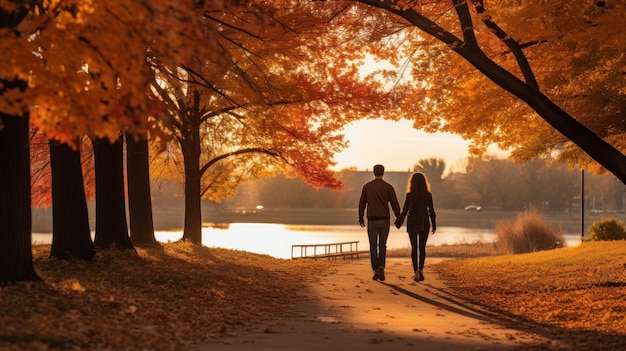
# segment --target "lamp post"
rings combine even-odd
[[[584,208],[584,169],[581,169],[581,192],[580,199],[581,219],[581,242],[583,238],[584,240],[585,227],[584,222],[584,213],[585,215]]]

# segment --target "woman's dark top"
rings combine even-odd
[[[406,216],[408,215],[407,222],[407,232],[429,232],[432,223],[433,230],[436,230],[436,215],[433,203],[432,194],[428,191],[425,196],[415,196],[417,194],[407,193],[402,211],[397,221],[402,224]]]

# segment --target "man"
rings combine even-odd
[[[374,272],[373,280],[385,281],[384,271],[386,259],[386,244],[390,229],[390,216],[389,205],[390,205],[397,219],[400,214],[400,207],[393,186],[382,179],[384,174],[384,165],[375,165],[373,169],[375,179],[369,182],[363,186],[358,209],[360,226],[365,227],[364,215],[367,207],[367,229],[370,246],[370,255],[371,265]]]

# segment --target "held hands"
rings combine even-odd
[[[397,229],[400,229],[403,223],[403,222],[404,221],[399,218],[398,217],[394,223]]]
[[[363,222],[359,222],[361,228],[365,228],[365,223]]]

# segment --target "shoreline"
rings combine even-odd
[[[223,226],[230,223],[271,223],[291,225],[358,225],[356,208],[341,208],[337,209],[327,208],[273,208],[251,209],[221,209],[211,204],[203,203],[202,212],[202,218],[203,226]],[[512,211],[465,211],[461,209],[437,209],[437,217],[439,226],[459,227],[477,229],[493,229],[496,221],[513,219],[522,212]],[[546,221],[560,228],[565,232],[576,233],[589,226],[595,221],[605,217],[613,218],[626,222],[626,213],[585,214],[584,224],[579,213],[541,212]],[[156,231],[182,230],[184,223],[184,206],[176,201],[166,205],[162,204],[153,206],[153,220]],[[52,209],[34,208],[32,220],[33,224],[33,232],[38,233],[52,232]],[[95,204],[89,204],[90,227],[95,229]]]

